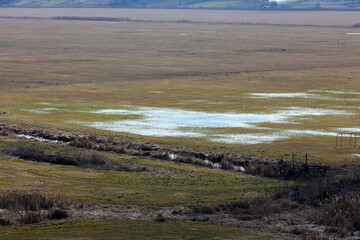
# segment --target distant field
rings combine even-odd
[[[182,21],[184,20],[197,22],[228,23],[241,23],[264,24],[274,24],[309,25],[332,26],[351,26],[360,21],[360,12],[353,12],[331,11],[327,12],[307,11],[302,11],[298,12],[294,11],[253,11],[231,10],[196,10],[152,9],[94,9],[90,8],[84,9],[77,9],[55,8],[46,9],[30,8],[26,9],[16,8],[0,8],[0,16],[27,17],[49,18],[59,16],[97,17],[108,17],[129,18],[132,20],[157,21]]]
[[[184,133],[180,138],[166,133],[160,134],[155,130],[156,135],[142,134],[147,128],[130,129],[118,128],[117,132],[145,141],[150,139],[158,142],[177,145],[220,150],[225,147],[232,151],[281,156],[290,152],[310,152],[320,161],[327,161],[332,159],[353,161],[354,157],[349,154],[358,152],[355,148],[342,151],[335,150],[335,137],[338,132],[358,131],[360,124],[358,124],[360,86],[358,81],[360,48],[359,36],[346,34],[356,32],[356,28],[345,28],[235,25],[220,24],[152,23],[114,23],[94,21],[61,21],[2,19],[0,32],[1,108],[12,113],[1,118],[10,122],[45,124],[60,128],[87,129],[91,126],[106,124],[99,131],[115,129],[112,121],[127,120],[128,128],[131,124],[148,126],[149,122],[138,122],[143,114],[137,110],[126,115],[95,113],[107,109],[122,109],[126,106],[166,108],[207,113],[235,114],[252,114],[261,119],[265,117],[270,120],[254,120],[254,126],[243,126],[235,121],[226,126],[222,123],[201,129],[191,122],[186,124],[176,123],[177,132]],[[275,120],[279,111],[285,111],[287,121]],[[160,123],[159,128],[164,131],[165,123]],[[191,138],[187,132],[196,133]],[[330,19],[331,13],[325,13]]]

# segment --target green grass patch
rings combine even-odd
[[[59,194],[76,201],[91,201],[116,204],[123,204],[167,206],[201,204],[217,204],[271,193],[283,186],[282,182],[276,180],[249,176],[230,171],[226,171],[188,165],[183,165],[165,161],[152,160],[108,153],[106,155],[109,160],[135,166],[142,166],[148,168],[150,172],[137,172],[105,171],[67,166],[45,164],[8,158],[9,157],[0,157],[0,188],[30,188],[35,187],[43,190],[48,194]],[[46,150],[53,153],[60,152],[71,155],[74,150],[66,147],[58,148],[54,145],[48,144]]]
[[[238,228],[222,226],[210,224],[194,222],[180,222],[168,221],[164,222],[125,220],[118,221],[114,220],[110,221],[100,220],[83,220],[72,221],[49,223],[44,224],[26,225],[0,226],[0,231],[2,239],[6,240],[43,239],[72,239],[76,240],[99,239],[269,239],[271,235],[267,235],[260,233],[250,233]]]

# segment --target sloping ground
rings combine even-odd
[[[2,1],[0,6],[11,7],[105,7],[109,8],[116,7],[125,8],[123,7],[138,8],[233,8],[262,7],[260,6],[268,1],[264,0],[239,0],[217,1],[212,0],[208,1],[200,0],[196,1],[184,0],[179,1],[177,0],[157,0],[153,1],[145,0],[107,0],[103,1],[95,0],[88,0],[84,1],[76,0],[53,0],[49,1],[39,0],[10,0],[6,1]]]

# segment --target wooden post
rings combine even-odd
[[[306,167],[308,164],[308,153],[305,153]]]
[[[350,146],[348,147],[352,148],[352,134],[354,133],[350,133]]]
[[[354,148],[356,148],[356,139],[357,135],[358,134],[354,133]]]
[[[342,149],[342,142],[343,134],[341,132],[340,137],[340,149]]]
[[[339,134],[337,134],[336,139],[336,144],[335,149],[339,148],[338,147],[338,140]]]

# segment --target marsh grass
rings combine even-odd
[[[312,219],[317,222],[328,226],[328,231],[336,232],[346,237],[349,233],[360,230],[360,196],[359,192],[346,192],[348,193],[339,194],[335,195],[323,200],[323,202],[318,210],[314,212]]]
[[[68,200],[60,196],[56,197],[49,197],[44,195],[41,191],[37,189],[33,189],[27,190],[17,189],[13,190],[9,189],[10,190],[2,190],[0,193],[0,209],[5,209],[12,213],[8,216],[0,213],[0,225],[8,225],[14,222],[19,222],[25,224],[30,224],[42,222],[46,219],[58,219],[67,218],[68,216],[66,209],[69,203]]]
[[[33,189],[29,190],[9,190],[1,191],[0,196],[0,209],[7,209],[15,211],[39,211],[42,209],[49,209],[55,207],[59,207],[63,208],[66,207],[67,202],[65,199],[61,198],[47,197],[42,194],[39,189]]]

